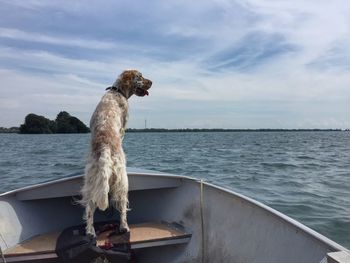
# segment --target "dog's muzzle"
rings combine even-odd
[[[148,96],[149,94],[148,90],[152,85],[152,81],[147,79],[145,79],[139,84],[141,85],[137,85],[137,86],[134,93],[135,93],[135,95],[142,97],[146,95]]]

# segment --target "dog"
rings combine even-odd
[[[126,171],[126,160],[122,145],[122,141],[125,133],[126,125],[128,118],[128,99],[134,94],[141,97],[149,94],[148,91],[152,84],[151,80],[144,78],[140,72],[136,70],[125,70],[117,79],[102,98],[92,116],[90,121],[91,135],[91,145],[85,170],[84,181],[81,192],[82,196],[81,203],[85,208],[84,219],[86,223],[86,234],[95,237],[96,235],[93,225],[93,220],[95,209],[106,210],[109,206],[109,194],[110,196],[112,205],[120,212],[120,220],[119,233],[130,232],[127,221],[128,201],[128,179]]]

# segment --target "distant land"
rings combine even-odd
[[[223,129],[219,128],[211,129],[191,129],[187,128],[181,129],[174,129],[156,128],[138,129],[130,128],[125,131],[131,133],[143,132],[152,133],[159,132],[163,133],[168,132],[315,132],[319,131],[326,132],[340,132],[345,131],[349,132],[350,129],[270,129],[266,128],[260,129]],[[14,127],[8,128],[0,127],[0,133],[20,133],[20,127]],[[79,133],[75,132],[69,131],[71,132],[46,132],[49,133]]]
[[[349,129],[344,129],[346,130],[340,129],[271,129],[267,128],[255,129],[225,129],[219,128],[207,129],[201,128],[197,128],[172,129],[158,128],[136,129],[130,128],[126,130],[128,131],[126,132],[288,132],[295,131],[293,132],[302,131],[312,132],[315,131],[350,131]]]
[[[19,127],[9,127],[11,128],[0,127],[0,133],[19,133]]]
[[[19,127],[14,127],[8,128],[0,127],[0,133],[9,133],[32,134],[44,134],[67,133],[89,133],[90,129],[81,121],[77,118],[62,110],[57,116],[55,120],[48,119],[43,116],[38,115],[31,113],[26,116],[23,124]]]

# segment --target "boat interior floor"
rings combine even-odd
[[[108,232],[103,232],[96,237],[97,246],[103,245],[112,239],[114,244],[122,245],[126,244],[132,249],[130,250],[159,246],[188,243],[191,237],[191,234],[185,232],[182,226],[176,224],[172,224],[164,222],[149,222],[130,225],[130,232],[123,234],[114,235],[110,237]],[[30,262],[34,260],[36,262],[53,262],[57,259],[56,248],[57,240],[61,232],[55,232],[38,235],[26,240],[15,246],[4,251],[4,255],[7,262]]]

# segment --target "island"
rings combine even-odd
[[[72,133],[89,133],[90,129],[81,121],[77,118],[71,115],[65,111],[61,111],[57,116],[55,120],[51,120],[43,116],[37,115],[32,113],[28,114],[25,118],[24,124],[19,127],[19,133],[24,134],[39,134]]]

